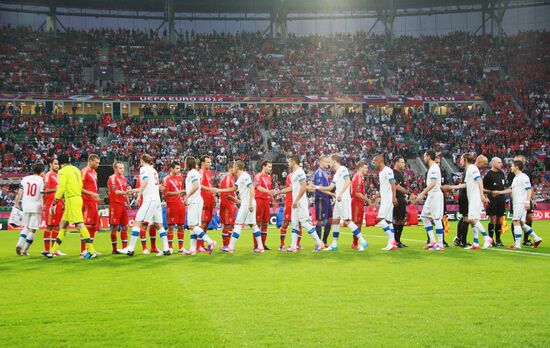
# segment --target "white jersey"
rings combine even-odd
[[[531,185],[529,177],[524,173],[515,176],[512,183],[511,187],[512,191],[512,200],[514,205],[524,205],[528,200],[527,191],[531,189]]]
[[[149,202],[160,202],[159,181],[158,173],[151,165],[145,165],[140,168],[140,182],[143,183],[147,178],[148,182],[142,193],[142,203]]]
[[[243,172],[239,177],[235,183],[235,186],[237,186],[239,193],[239,198],[241,202],[241,206],[245,206],[248,207],[250,202],[250,190],[252,186],[252,180],[249,174],[248,173],[243,171]]]
[[[22,199],[21,204],[23,213],[41,213],[43,205],[43,198],[44,182],[42,177],[38,175],[30,175],[23,178],[20,184],[20,187],[23,191]]]
[[[301,189],[302,182],[305,182],[306,178],[305,171],[301,168],[299,168],[293,173],[291,183],[293,201],[295,201]],[[298,202],[298,207],[308,209],[308,202],[306,193],[304,193]]]
[[[190,196],[186,197],[188,198],[188,202],[189,204],[196,203],[203,203],[203,200],[201,194],[201,188],[200,184],[201,180],[201,174],[195,169],[193,169],[188,172],[185,182],[186,193],[187,192],[191,192],[195,183],[198,182],[199,186],[197,190]]]
[[[465,182],[466,186],[468,200],[479,200],[481,196],[480,197],[480,192],[477,180],[482,178],[479,170],[476,165],[470,164],[466,170],[465,178]]]
[[[379,173],[380,192],[381,202],[392,202],[393,195],[391,181],[395,181],[393,170],[386,166]]]
[[[342,191],[342,190],[345,185],[345,178],[350,176],[348,169],[344,166],[340,166],[336,172],[332,181],[332,183],[334,183],[336,187],[336,195],[339,195]],[[350,188],[351,185],[348,185],[347,189],[343,192],[342,196],[342,200],[351,199]]]
[[[435,163],[429,168],[428,172],[426,185],[427,184],[428,185],[431,181],[435,179],[435,185],[428,193],[428,194],[432,193],[441,192],[441,183],[442,179],[440,167]]]

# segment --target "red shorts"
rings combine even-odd
[[[58,226],[60,223],[62,219],[64,212],[62,200],[57,203],[56,210],[57,211],[53,214],[50,213],[51,207],[51,203],[45,205],[45,212],[44,210],[46,225],[49,226]]]
[[[270,205],[269,200],[262,199],[258,199],[257,201],[256,199],[256,222],[259,223],[269,223],[270,221]]]
[[[292,206],[292,202],[285,202],[284,212],[284,216],[283,220],[289,222],[293,221],[291,220]]]
[[[220,205],[220,220],[221,224],[226,225],[234,225],[236,216],[235,215],[237,208],[235,204],[222,204],[224,205]]]
[[[365,212],[365,208],[363,203],[353,203],[352,201],[352,221],[358,225],[359,226],[361,226],[364,220]]]
[[[211,219],[212,221],[213,209],[213,205],[208,205],[204,204],[203,207],[201,219],[201,222],[205,222],[210,223]]]
[[[167,203],[166,208],[166,223],[169,225],[174,225],[183,226],[185,223],[186,212],[185,209],[185,205],[181,203]]]
[[[111,204],[109,211],[109,222],[111,226],[115,226],[122,225],[124,226],[129,224],[128,212],[125,206],[120,204]]]
[[[98,204],[93,202],[83,202],[83,207],[82,211],[84,219],[84,223],[87,225],[98,225],[99,223],[99,219]]]

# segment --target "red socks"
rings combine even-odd
[[[117,249],[117,234],[116,230],[111,230],[111,235],[112,251],[116,251]]]
[[[44,251],[48,252],[50,250],[51,240],[51,231],[47,226],[46,229],[44,231]]]
[[[230,242],[231,235],[232,225],[224,225],[222,230],[222,234],[223,246],[228,246]]]
[[[287,227],[281,227],[280,232],[280,245],[284,247],[286,235],[287,231]]]
[[[123,227],[121,231],[121,236],[122,244],[123,248],[126,248],[128,244],[128,234],[127,227]]]
[[[173,248],[173,243],[174,235],[173,231],[174,229],[173,225],[171,226],[169,226],[167,232],[167,237],[170,250],[171,249]]]
[[[151,243],[151,251],[156,252],[158,251],[156,245],[156,226],[154,225],[149,227],[149,235]]]
[[[183,226],[178,226],[178,230],[177,234],[178,240],[178,249],[182,249],[184,245],[184,230]]]

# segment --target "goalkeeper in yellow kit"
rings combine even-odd
[[[82,212],[83,205],[82,194],[82,188],[83,184],[80,169],[74,166],[70,162],[70,157],[66,154],[61,154],[58,158],[61,168],[58,172],[59,183],[51,209],[55,211],[57,202],[64,196],[65,199],[64,204],[65,210],[59,226],[59,233],[54,245],[46,256],[49,258],[53,257],[57,249],[62,243],[66,233],[66,230],[69,224],[74,224],[76,228],[80,231],[82,239],[86,244],[86,252],[80,256],[86,259],[95,258],[97,257],[89,232],[84,224],[84,220]]]

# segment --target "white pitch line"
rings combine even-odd
[[[528,254],[530,255],[543,256],[550,257],[550,254],[538,252],[534,252],[519,250],[500,249],[496,248],[487,248],[489,249],[484,249],[486,250],[503,252],[514,253]],[[426,244],[424,240],[410,239],[401,238],[403,239],[401,240],[414,242]],[[387,238],[386,236],[372,235],[364,235],[370,238],[370,237],[379,238]],[[350,232],[340,232],[340,234],[353,234]]]

